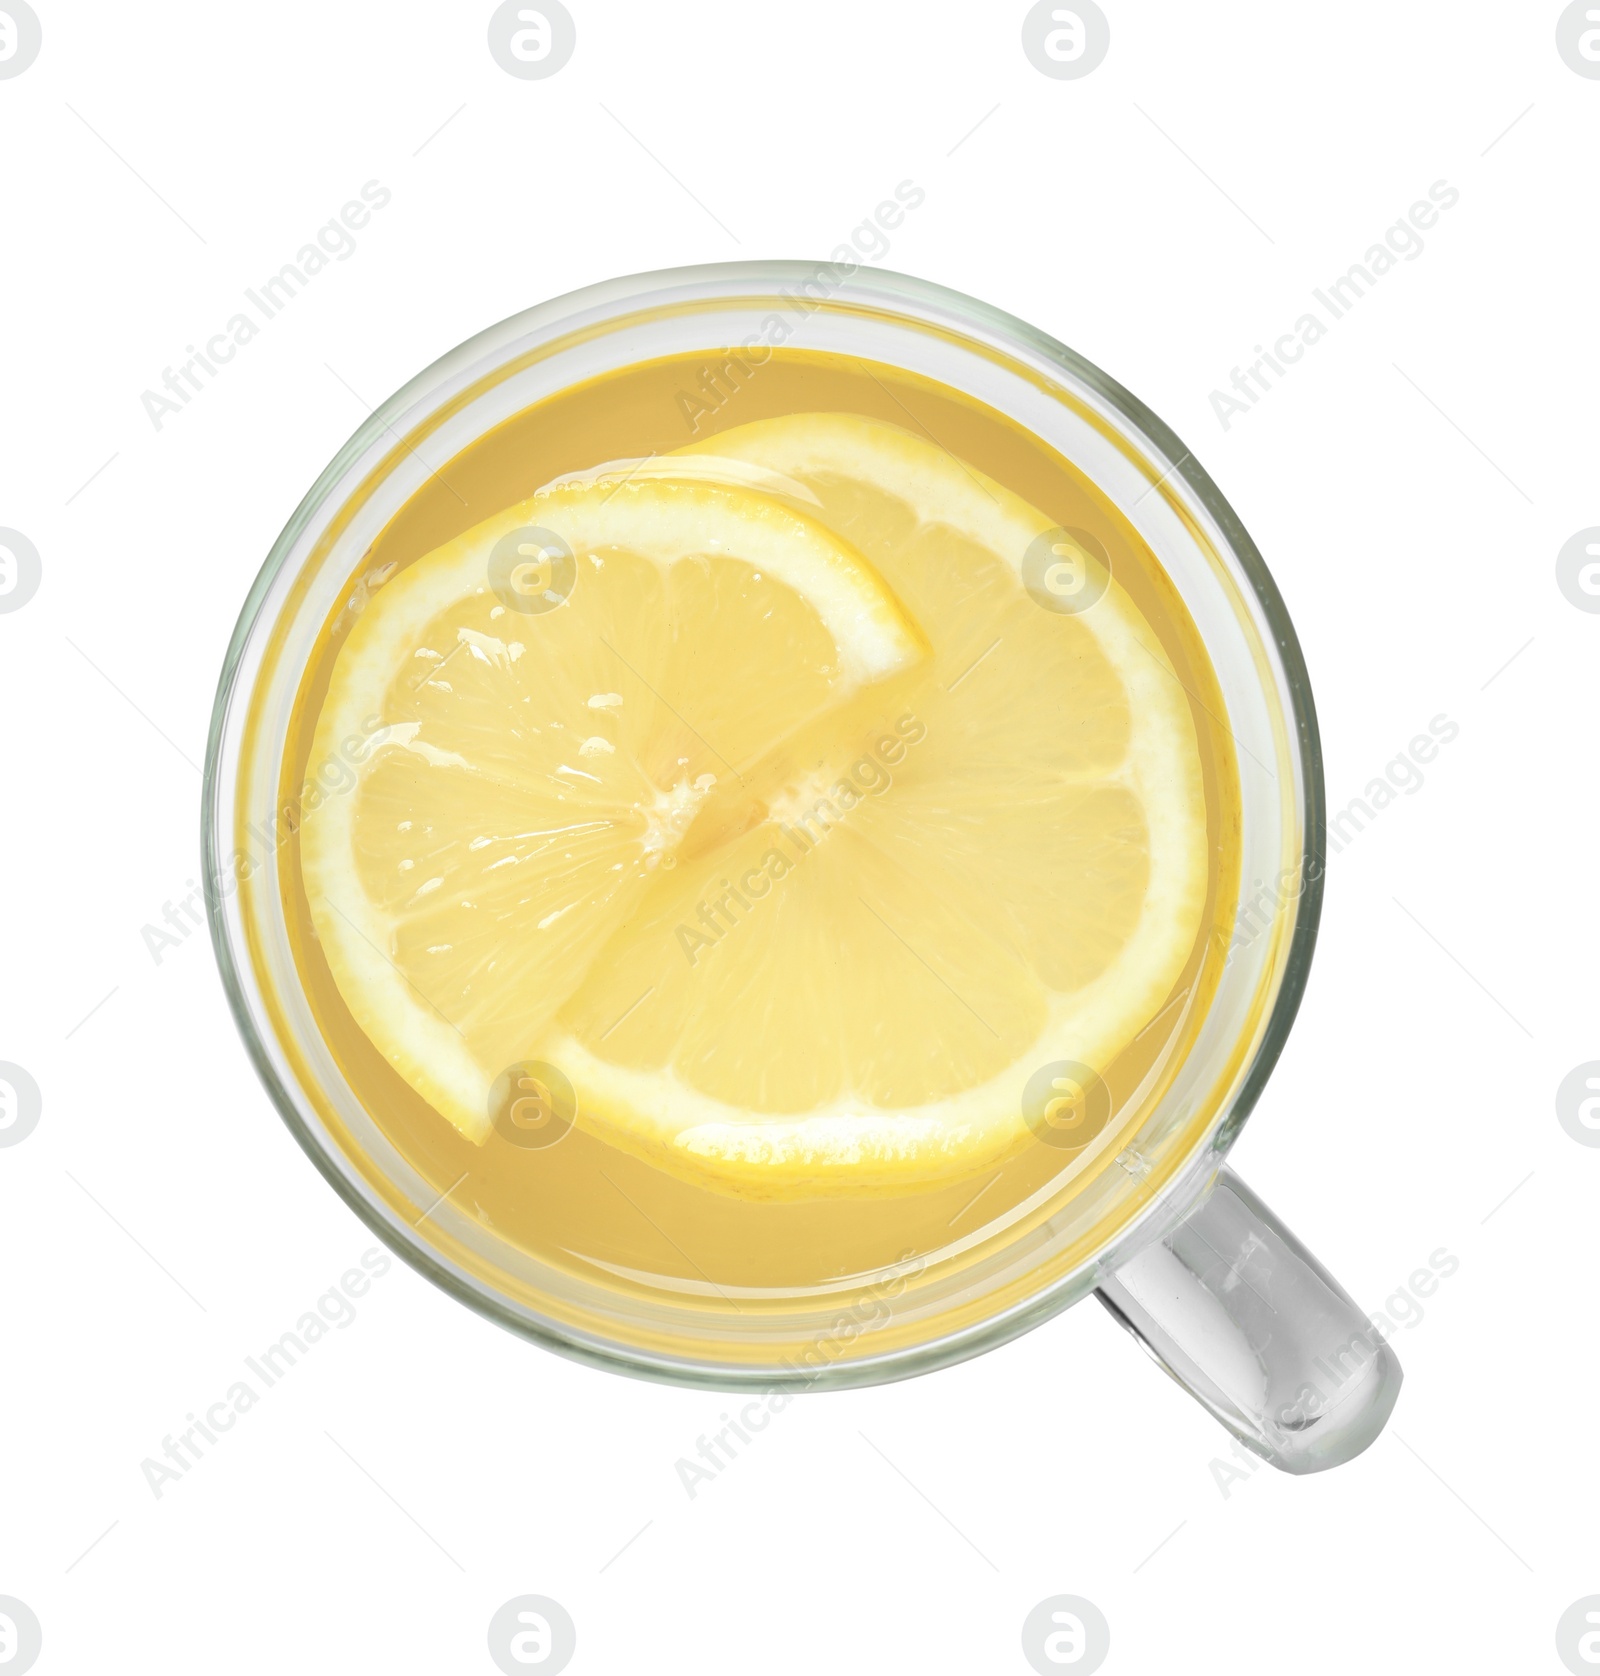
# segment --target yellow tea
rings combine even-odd
[[[879,364],[778,349],[764,363],[661,358],[594,380],[521,412],[438,469],[365,554],[307,669],[283,771],[287,796],[335,759],[350,767],[348,788],[309,800],[282,869],[285,905],[306,994],[345,1076],[384,1133],[441,1195],[542,1260],[641,1287],[800,1292],[936,1254],[1106,1170],[1171,1080],[1213,995],[1237,892],[1237,775],[1215,677],[1177,592],[1126,517],[1045,443],[964,395]]]

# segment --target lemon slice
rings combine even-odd
[[[579,988],[602,950],[671,865],[698,811],[715,790],[738,786],[778,741],[924,656],[925,644],[877,573],[825,526],[766,495],[685,475],[684,481],[616,476],[560,484],[469,530],[369,592],[336,659],[311,749],[313,767],[364,734],[377,739],[352,790],[307,812],[301,832],[303,878],[314,925],[338,988],[356,1021],[406,1080],[470,1139],[488,1139],[492,1083],[509,1066],[533,1057],[557,1010]]]
[[[541,1050],[579,1089],[584,1123],[613,1142],[681,1174],[754,1198],[902,1191],[980,1169],[1030,1140],[1022,1099],[1031,1074],[1059,1060],[1105,1069],[1166,1003],[1199,935],[1207,892],[1207,824],[1200,755],[1187,697],[1155,632],[1097,558],[1029,504],[920,437],[862,417],[820,414],[764,420],[725,432],[687,452],[738,461],[798,484],[812,512],[863,554],[931,640],[931,657],[775,745],[742,784],[720,782],[697,811],[672,873],[659,875],[560,1010]],[[721,701],[730,711],[760,697],[728,670]],[[1057,610],[1056,585],[1092,602],[1088,610]]]

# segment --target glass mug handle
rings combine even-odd
[[[1101,1276],[1098,1297],[1165,1370],[1249,1448],[1285,1472],[1312,1473],[1350,1460],[1375,1440],[1394,1406],[1403,1376],[1394,1352],[1344,1290],[1238,1176],[1224,1166],[1206,1195],[1167,1234]]]

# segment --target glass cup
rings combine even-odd
[[[1223,1163],[1278,1057],[1304,988],[1319,916],[1324,856],[1324,792],[1314,707],[1300,649],[1276,587],[1239,518],[1176,436],[1125,389],[1063,345],[999,310],[892,272],[821,264],[765,262],[690,268],[619,279],[545,303],[490,328],[446,355],[379,407],[332,461],[287,524],[250,591],[226,657],[209,738],[203,805],[205,879],[213,938],[230,1004],[259,1074],[288,1126],[330,1183],[387,1244],[435,1283],[494,1320],[551,1348],[598,1365],[665,1380],[755,1393],[861,1385],[925,1372],[1003,1343],[1093,1292],[1185,1388],[1254,1451],[1288,1471],[1309,1472],[1352,1458],[1378,1435],[1402,1380],[1393,1353],[1333,1279]],[[1042,1192],[1028,1214],[879,1272],[800,1292],[657,1286],[540,1258],[504,1239],[404,1157],[346,1082],[299,985],[278,874],[297,817],[280,792],[292,708],[314,644],[376,535],[427,478],[496,424],[568,385],[670,353],[738,354],[755,367],[774,341],[905,369],[966,393],[1028,429],[1083,471],[1138,529],[1179,591],[1213,660],[1240,766],[1242,904],[1219,987],[1168,1087],[1114,1159],[1071,1195]]]

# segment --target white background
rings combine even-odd
[[[1555,586],[1557,548],[1599,517],[1594,163],[1600,89],[1561,62],[1554,4],[1202,5],[1110,0],[1111,53],[1086,79],[1048,80],[1021,52],[1022,4],[656,4],[576,0],[577,53],[552,79],[514,80],[486,51],[487,4],[108,5],[41,0],[41,57],[0,89],[0,517],[42,552],[39,594],[0,622],[1,1051],[44,1090],[38,1130],[0,1155],[0,1586],[43,1622],[42,1671],[489,1671],[485,1626],[510,1595],[552,1595],[578,1624],[576,1671],[1023,1671],[1021,1620],[1047,1594],[1087,1596],[1111,1624],[1109,1671],[1557,1671],[1556,1619],[1597,1590],[1593,1216],[1600,1159],[1556,1123],[1556,1084],[1600,1049],[1594,953],[1598,617],[1573,608]],[[155,964],[141,933],[198,878],[198,768],[224,647],[250,581],[296,501],[372,405],[466,335],[532,303],[617,273],[741,257],[825,255],[903,178],[926,188],[885,262],[1008,308],[1102,364],[1173,424],[1245,519],[1288,599],[1316,685],[1332,804],[1347,803],[1441,712],[1461,734],[1331,865],[1322,935],[1300,1020],[1235,1162],[1371,1311],[1443,1246],[1460,1264],[1395,1341],[1408,1378],[1390,1430],[1355,1464],[1305,1481],[1261,1470],[1219,1486],[1227,1436],[1090,1303],[978,1361],[895,1387],[801,1399],[692,1502],[673,1469],[729,1403],[571,1366],[477,1319],[397,1263],[359,1309],[158,1501],[140,1468],[375,1242],[302,1157],[247,1066],[201,931]],[[374,177],[394,201],[194,402],[156,431],[139,399]],[[1281,384],[1225,432],[1207,399],[1442,178],[1461,201]]]

